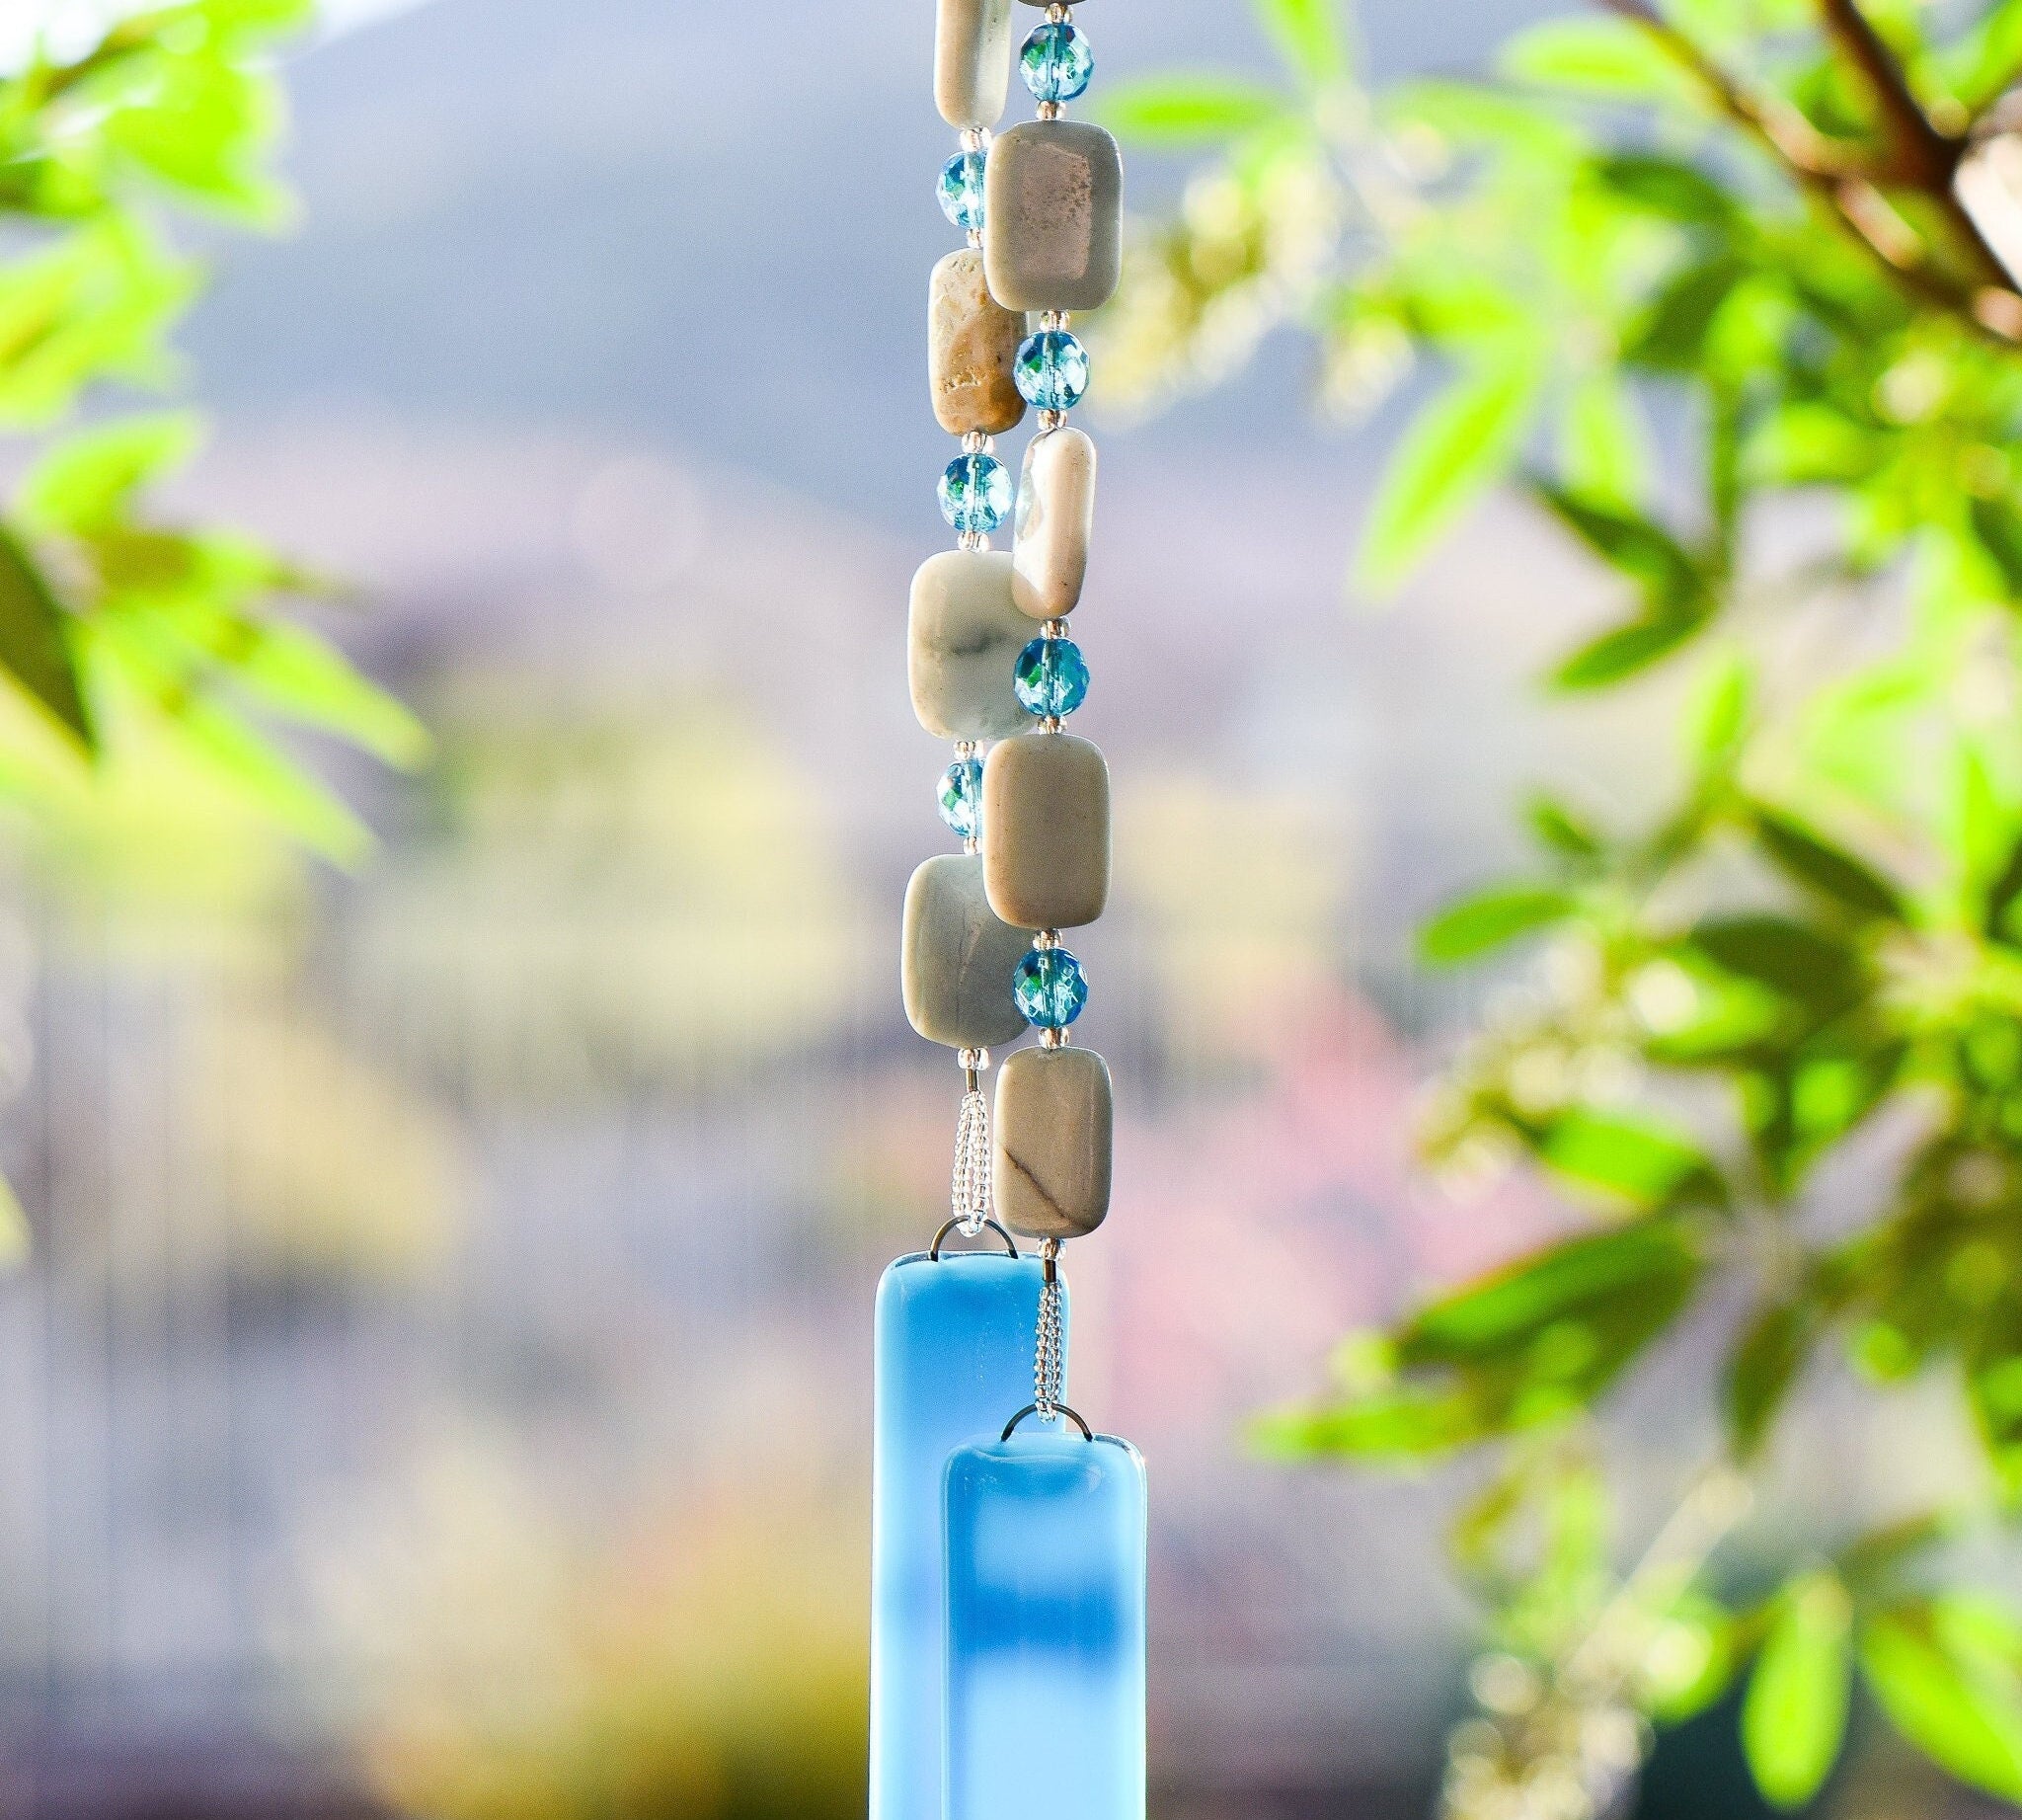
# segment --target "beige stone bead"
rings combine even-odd
[[[1114,294],[1121,273],[1123,160],[1114,137],[1087,121],[1056,119],[1020,122],[993,141],[986,167],[984,244],[988,284],[998,302],[1015,311],[1084,311],[1098,308]]]
[[[921,566],[911,586],[908,636],[908,678],[916,718],[927,732],[952,741],[1001,740],[1029,731],[1035,723],[1017,700],[1012,684],[1016,656],[1033,635],[1031,622],[1012,603],[1010,552],[954,550],[938,553]]]
[[[936,37],[935,100],[944,120],[959,130],[993,127],[1003,115],[1008,95],[1012,31],[1010,0],[939,0]]]
[[[1031,944],[1028,932],[1005,925],[989,909],[983,886],[981,856],[949,854],[927,859],[911,876],[904,902],[901,958],[902,996],[908,1021],[920,1036],[952,1048],[984,1048],[1012,1041],[1027,1026],[1013,996],[1015,967]]]
[[[1024,315],[1002,308],[988,292],[980,250],[964,248],[945,256],[932,271],[929,301],[929,371],[933,409],[940,428],[952,435],[997,435],[1018,426],[1027,408],[1012,376],[1016,353],[1027,332]]]
[[[1026,449],[1017,496],[1013,552],[1013,598],[1022,613],[1041,621],[1067,616],[1078,603],[1085,579],[1093,518],[1097,458],[1095,443],[1082,432],[1063,426],[1033,438]]]
[[[1113,1095],[1110,1072],[1102,1058],[1092,1050],[1071,1047],[1022,1049],[1005,1059],[994,1095],[992,1186],[996,1215],[1012,1231],[1025,1236],[1062,1239],[1084,1236],[1100,1227],[1108,1211],[1112,1188]]]
[[[982,854],[989,905],[1005,922],[1028,929],[1075,927],[1099,919],[1107,901],[1111,860],[1111,814],[1108,770],[1100,750],[1088,741],[1066,734],[1043,734],[993,747],[985,760],[982,794]]]

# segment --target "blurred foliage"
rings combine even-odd
[[[860,1820],[866,1799],[864,1656],[867,1643],[866,1538],[818,1487],[796,1481],[786,1463],[766,1481],[724,1483],[668,1508],[615,1546],[563,1518],[550,1465],[505,1464],[495,1449],[463,1447],[431,1456],[414,1490],[361,1551],[354,1520],[323,1568],[323,1601],[387,1696],[364,1731],[372,1780],[395,1811],[462,1820]]]
[[[13,488],[0,508],[0,801],[42,856],[96,883],[152,881],[178,899],[272,873],[272,831],[341,862],[358,859],[370,840],[361,821],[275,737],[287,725],[338,738],[398,765],[419,761],[428,743],[416,719],[285,608],[331,592],[327,584],[242,534],[164,517],[149,495],[196,450],[203,426],[188,411],[119,415],[119,396],[176,389],[181,377],[168,338],[202,289],[203,270],[177,241],[223,226],[269,230],[285,221],[288,201],[272,171],[283,107],[269,61],[277,42],[307,21],[309,0],[188,0],[118,16],[93,40],[55,50],[44,35],[25,60],[0,72],[0,435],[13,439]],[[20,1231],[19,1210],[6,1201],[0,1224]]]
[[[1476,1730],[1455,1736],[1447,1803],[1455,1816],[1582,1816],[1603,1809],[1642,1756],[1632,1723],[1696,1710],[1744,1676],[1743,1739],[1763,1794],[1793,1808],[1817,1794],[1839,1755],[1856,1677],[1903,1735],[1959,1778],[2022,1804],[2022,1619],[1959,1583],[1944,1544],[1968,1530],[1999,1537],[2022,1511],[2022,758],[2016,643],[2022,602],[2022,294],[1993,249],[2022,244],[2022,200],[2002,99],[2022,73],[2022,0],[1614,0],[1529,28],[1505,49],[1494,81],[1361,85],[1335,0],[1256,0],[1289,74],[1277,84],[1205,73],[1152,78],[1112,96],[1107,115],[1128,137],[1201,155],[1176,217],[1140,235],[1105,338],[1105,398],[1133,406],[1227,377],[1281,325],[1312,339],[1324,403],[1354,420],[1394,399],[1410,415],[1361,531],[1361,583],[1392,586],[1494,485],[1516,487],[1613,583],[1616,615],[1555,665],[1548,686],[1568,695],[1626,687],[1660,669],[1694,673],[1674,800],[1646,827],[1617,827],[1571,800],[1531,804],[1536,867],[1448,909],[1423,932],[1428,963],[1462,964],[1528,940],[1546,948],[1533,984],[1491,1019],[1445,1080],[1429,1131],[1433,1155],[1457,1168],[1522,1159],[1592,1210],[1593,1226],[1343,1347],[1333,1395],[1265,1424],[1283,1454],[1409,1462],[1487,1445],[1509,1457],[1457,1540],[1504,1631]],[[1806,1560],[1745,1597],[1708,1557],[1747,1500],[1723,1494],[1690,1548],[1643,1580],[1611,1568],[1602,1481],[1573,1446],[1597,1399],[1683,1322],[1731,1324],[1718,1385],[1726,1442],[1682,1510],[1760,1465],[1799,1379],[1831,1348],[1879,1385],[1947,1373],[1983,1444],[1980,1494]]]

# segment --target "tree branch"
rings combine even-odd
[[[1964,144],[1937,131],[1912,92],[1897,58],[1854,0],[1818,0],[1828,35],[1843,53],[1861,72],[1873,93],[1894,154],[1890,175],[1934,195],[1949,195],[1952,178]]]

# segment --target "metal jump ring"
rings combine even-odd
[[[940,1262],[942,1245],[950,1232],[965,1225],[963,1218],[959,1216],[944,1223],[935,1235],[928,1254],[930,1261]],[[984,1227],[995,1232],[1005,1242],[1010,1258],[1017,1259],[1021,1255],[1014,1239],[1004,1227],[993,1219],[985,1218],[982,1224]]]
[[[1052,1413],[1070,1419],[1080,1430],[1085,1440],[1092,1442],[1094,1438],[1090,1425],[1072,1408],[1062,1403],[1051,1404]],[[1029,1416],[1039,1413],[1039,1405],[1033,1402],[1016,1413],[1007,1424],[999,1440],[1007,1442],[1021,1423]]]

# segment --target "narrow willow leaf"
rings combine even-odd
[[[1317,82],[1337,81],[1348,73],[1350,65],[1337,0],[1254,0],[1263,23],[1293,70]]]
[[[1579,866],[1586,866],[1604,857],[1608,847],[1605,838],[1590,820],[1558,798],[1539,795],[1526,804],[1525,819],[1534,834],[1546,847]]]
[[[1864,862],[1791,819],[1771,810],[1758,807],[1754,815],[1755,831],[1767,857],[1795,882],[1864,918],[1901,921],[1904,913],[1903,902],[1892,886]]]
[[[1364,527],[1359,567],[1362,579],[1383,589],[1397,584],[1436,539],[1481,494],[1512,469],[1536,411],[1540,388],[1540,368],[1527,354],[1499,358],[1463,372],[1414,423],[1393,455]]]
[[[1561,690],[1573,692],[1607,686],[1629,678],[1665,659],[1700,630],[1704,620],[1686,615],[1661,619],[1638,619],[1601,635],[1567,658],[1552,674],[1552,685]]]
[[[2013,1686],[1972,1675],[1940,1642],[1928,1607],[1909,1603],[1877,1615],[1862,1625],[1859,1648],[1862,1671],[1877,1701],[1898,1731],[1938,1765],[1961,1780],[2011,1803],[2022,1803],[2022,1702]]]
[[[1614,19],[1550,19],[1520,32],[1507,44],[1500,60],[1505,73],[1517,79],[1581,94],[1627,100],[1675,102],[1692,98],[1689,84],[1678,69],[1644,32]]]
[[[1748,914],[1703,920],[1689,935],[1690,944],[1728,971],[1758,982],[1793,998],[1824,1010],[1839,1009],[1859,996],[1858,965],[1850,949],[1833,937],[1793,919],[1767,914]]]
[[[1612,195],[1681,224],[1728,228],[1746,219],[1745,206],[1702,170],[1679,160],[1646,152],[1616,154],[1595,160],[1592,168],[1595,180]]]
[[[1749,1685],[1742,1712],[1742,1737],[1747,1758],[1759,1789],[1774,1805],[1787,1809],[1805,1805],[1822,1787],[1841,1750],[1848,1718],[1851,1671],[1851,1601],[1835,1576],[1822,1570],[1786,1587]]]
[[[420,721],[402,702],[358,672],[343,654],[307,629],[272,620],[253,628],[247,646],[231,663],[231,673],[258,699],[298,720],[338,733],[391,764],[404,768],[418,765],[428,754],[429,737]]]
[[[133,495],[145,484],[188,460],[202,435],[200,420],[189,413],[170,413],[121,420],[72,435],[53,446],[26,477],[17,500],[21,513],[39,524],[80,534],[98,529],[125,516]]]
[[[1703,774],[1715,774],[1728,768],[1746,736],[1753,698],[1753,676],[1746,661],[1735,655],[1715,664],[1697,689],[1687,717],[1689,751],[1696,769]]]
[[[1710,1159],[1690,1137],[1647,1119],[1578,1107],[1557,1117],[1546,1126],[1535,1147],[1540,1159],[1560,1177],[1641,1210],[1653,1209],[1691,1186],[1717,1202],[1726,1198]]]
[[[32,555],[16,537],[0,527],[0,665],[87,752],[95,749],[95,736],[64,626],[64,614]]]
[[[1637,583],[1650,619],[1696,618],[1706,611],[1711,592],[1710,579],[1701,563],[1667,529],[1644,513],[1575,491],[1542,476],[1530,476],[1528,483],[1531,493],[1558,521],[1610,566]]]
[[[1265,86],[1212,74],[1163,76],[1121,85],[1108,92],[1098,114],[1101,120],[1120,136],[1144,144],[1168,147],[1218,144],[1287,118],[1284,98]]]
[[[1759,1449],[1799,1375],[1819,1327],[1819,1308],[1807,1299],[1773,1303],[1757,1313],[1742,1337],[1726,1367],[1722,1397],[1728,1429],[1738,1458],[1747,1461]]]
[[[1578,493],[1614,507],[1633,507],[1645,490],[1650,464],[1648,442],[1634,400],[1616,373],[1603,370],[1586,375],[1576,384],[1566,404],[1560,432],[1561,460],[1568,478]]]
[[[1439,912],[1419,933],[1420,958],[1434,965],[1450,965],[1477,958],[1519,937],[1564,920],[1578,909],[1576,899],[1553,887],[1512,886],[1476,894]]]

